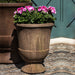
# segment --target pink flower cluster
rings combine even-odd
[[[48,13],[48,11],[52,11],[50,12],[56,14],[56,10],[55,7],[49,6],[48,8],[45,6],[40,6],[38,9],[38,11],[42,11],[46,13]]]
[[[56,10],[55,7],[49,6],[48,8],[45,6],[39,6],[38,8],[38,12],[39,12],[43,11],[41,12],[48,13],[50,10],[52,14],[53,13],[56,14]],[[27,12],[25,11],[28,10],[30,12],[37,10],[32,6],[24,6],[26,7],[21,7],[17,9],[18,10],[13,13],[16,14],[17,13],[22,14],[23,11]]]
[[[56,14],[56,11],[55,7],[50,6],[49,5],[48,10],[52,11],[50,12]]]
[[[42,11],[46,13],[47,11],[48,13],[48,10],[46,6],[39,6],[38,9],[38,11]]]
[[[17,9],[18,10],[13,13],[16,14],[17,13],[22,14],[23,11],[27,12],[25,11],[28,10],[30,12],[35,10],[36,9],[32,6],[24,6],[26,7],[21,7]]]

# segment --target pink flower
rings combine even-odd
[[[39,6],[38,9],[39,12],[42,11],[41,6]]]
[[[49,10],[53,13],[56,14],[56,10],[55,7],[49,6],[48,9]]]
[[[23,8],[23,11],[26,11],[26,8]]]
[[[17,12],[20,14],[22,14],[23,11],[21,10]]]
[[[42,11],[47,12],[48,12],[47,7],[45,6],[43,6],[41,7]]]
[[[32,6],[25,6],[26,9],[30,12],[35,10],[36,9]]]
[[[16,14],[18,12],[16,11],[13,13]]]
[[[22,14],[24,8],[22,7],[21,7],[17,9],[17,12],[20,14]]]
[[[18,11],[23,10],[25,8],[21,7],[16,10]]]
[[[46,13],[48,12],[48,10],[46,6],[40,6],[38,9],[38,11],[42,11]]]

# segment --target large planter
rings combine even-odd
[[[49,51],[49,47],[50,39],[51,30],[54,24],[52,23],[47,23],[45,24],[16,24],[16,25],[18,32],[18,37],[19,49],[18,47],[19,53],[20,55],[25,62],[25,66],[22,67],[22,71],[26,72],[27,73],[40,73],[45,71],[45,68],[42,64],[42,63],[44,60],[44,59],[47,55]]]
[[[27,5],[32,5],[32,3],[0,3],[0,63],[13,63],[14,61],[14,63],[18,62],[20,58],[18,57],[17,50],[17,45],[16,41],[17,37],[16,38],[16,33],[13,35],[15,35],[13,38],[12,34],[15,28],[13,21],[14,21],[13,18],[13,14],[14,16],[13,12],[19,7]]]

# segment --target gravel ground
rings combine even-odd
[[[57,44],[55,44],[50,46],[49,54],[48,55],[45,59],[44,62],[44,64],[46,68],[46,72],[39,74],[28,74],[21,72],[21,68],[24,64],[24,62],[17,64],[0,64],[0,75],[75,75],[75,46],[73,45],[72,45],[61,43]]]

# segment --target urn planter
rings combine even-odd
[[[12,34],[15,28],[13,21],[14,21],[13,18],[13,12],[19,7],[28,5],[32,5],[32,3],[30,2],[28,3],[0,3],[0,63],[15,63],[19,62],[19,58],[17,52],[16,54],[17,45],[16,41],[17,37],[15,36],[16,39],[15,40],[13,36],[12,35]],[[12,44],[14,48],[12,50]],[[13,61],[13,58],[17,60]]]
[[[24,72],[29,73],[40,73],[45,71],[45,67],[43,66],[43,62],[49,51],[50,36],[52,28],[54,24],[55,23],[46,23],[44,24],[16,24],[18,37],[19,49],[18,47],[19,53],[20,55],[25,62],[25,66],[23,66],[21,70]]]

